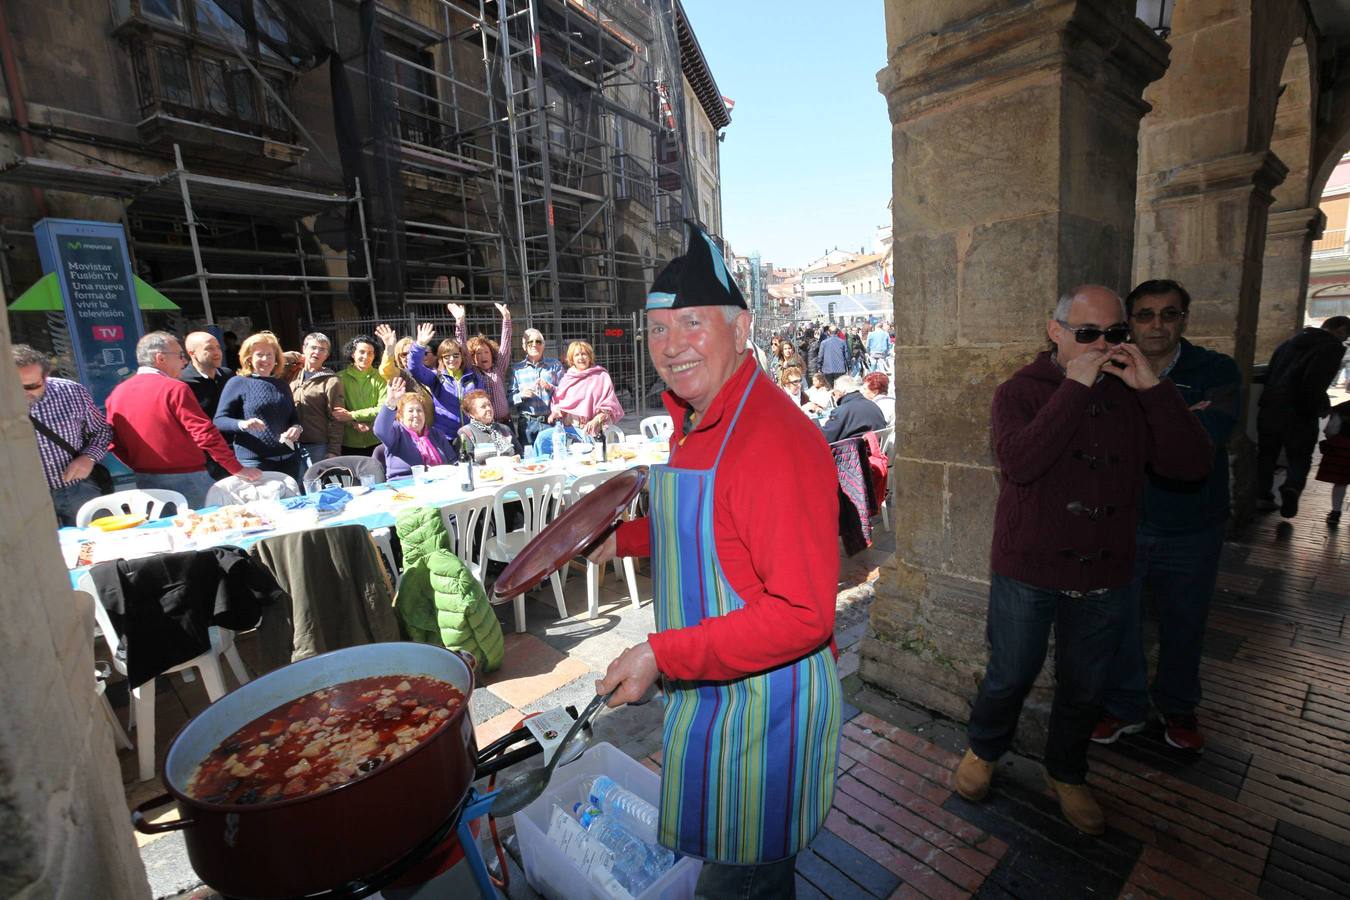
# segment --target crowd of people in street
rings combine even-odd
[[[599,688],[616,704],[640,699],[659,675],[668,680],[667,774],[699,789],[662,796],[661,843],[710,860],[700,881],[786,889],[793,855],[810,841],[829,808],[839,725],[839,684],[830,649],[840,553],[834,541],[799,541],[799,521],[835,521],[839,510],[837,475],[828,445],[889,428],[896,420],[893,325],[811,325],[775,333],[765,353],[750,340],[751,316],[706,235],[693,230],[688,251],[660,273],[647,298],[648,347],[674,428],[670,465],[653,469],[650,515],[626,523],[590,554],[593,562],[651,554],[667,577],[653,579],[655,634],[615,659]],[[1044,758],[1046,777],[1066,819],[1085,834],[1103,834],[1106,819],[1086,784],[1089,744],[1115,742],[1157,716],[1168,745],[1191,754],[1202,750],[1200,658],[1231,505],[1227,445],[1243,409],[1243,378],[1233,358],[1185,339],[1192,298],[1176,280],[1148,280],[1123,297],[1101,285],[1081,285],[1060,297],[1045,327],[1050,346],[997,388],[992,402],[992,444],[1000,479],[993,531],[987,634],[990,656],[969,717],[969,747],[954,775],[954,789],[971,802],[984,799],[1056,634],[1055,685]],[[102,463],[110,450],[133,471],[137,486],[172,488],[197,508],[218,478],[282,473],[300,482],[309,466],[341,455],[378,456],[389,477],[466,458],[552,453],[555,438],[594,443],[626,415],[612,379],[586,341],[571,341],[560,358],[546,354],[546,335],[527,327],[514,363],[512,313],[499,303],[500,337],[466,333],[464,307],[452,303],[453,336],[440,337],[430,322],[401,337],[387,324],[345,343],[340,371],[330,367],[331,340],[319,332],[306,335],[293,359],[267,330],[246,336],[229,362],[214,334],[150,332],[137,345],[138,370],[110,393],[102,413],[81,384],[52,376],[49,357],[23,344],[13,348],[54,506],[63,525],[109,485]],[[1327,392],[1343,369],[1350,319],[1338,315],[1287,340],[1270,359],[1259,404],[1258,508],[1295,518],[1322,427],[1320,479],[1334,485],[1327,526],[1337,527],[1350,477],[1350,402],[1331,406]],[[1159,608],[1159,659],[1151,681],[1142,638],[1145,595]],[[763,483],[791,492],[800,515],[783,517],[761,502]],[[706,714],[750,690],[766,698],[733,717]],[[728,796],[756,796],[762,808],[724,815],[715,808]],[[687,749],[713,741],[728,762],[716,765]],[[1285,476],[1275,495],[1276,468],[1283,456]]]
[[[232,475],[254,483],[266,472],[281,473],[301,486],[311,465],[342,456],[378,457],[389,478],[405,476],[414,468],[501,455],[551,454],[556,430],[571,442],[592,443],[625,416],[609,373],[597,363],[593,346],[583,340],[569,343],[563,361],[545,354],[545,336],[535,328],[525,329],[519,361],[512,362],[512,323],[509,308],[497,303],[502,322],[499,341],[482,334],[466,337],[464,307],[451,303],[455,335],[438,341],[435,327],[428,322],[402,338],[388,324],[346,342],[338,371],[329,365],[333,347],[329,337],[316,331],[305,336],[298,351],[287,351],[269,330],[248,335],[236,348],[232,368],[216,335],[198,330],[181,339],[164,331],[149,332],[137,342],[137,371],[108,394],[103,412],[79,382],[52,376],[52,359],[28,345],[15,345],[12,355],[27,397],[46,478],[60,525],[72,525],[81,506],[111,489],[111,476],[102,462],[110,451],[133,472],[136,487],[176,490],[193,509],[202,506],[213,484]]]

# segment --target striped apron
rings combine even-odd
[[[759,864],[788,858],[807,846],[823,823],[833,799],[841,712],[840,682],[828,642],[807,656],[774,669],[731,681],[667,681],[659,829],[660,843],[688,855],[720,863]],[[651,467],[650,481],[654,606],[657,631],[689,627],[746,606],[727,580],[716,555],[714,532],[714,485],[718,466],[758,374],[744,392],[711,468],[696,470],[665,465]]]

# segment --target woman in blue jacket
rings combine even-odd
[[[224,384],[213,422],[232,447],[242,465],[290,475],[299,486],[302,479],[302,456],[299,444],[302,430],[289,386],[275,375],[280,375],[282,350],[277,338],[271,332],[263,331],[248,337],[240,348],[240,367],[236,376]]]
[[[374,432],[386,448],[386,476],[389,480],[409,476],[412,466],[432,466],[457,463],[458,455],[453,444],[439,428],[429,422],[429,415],[418,393],[409,393],[402,379],[397,377],[389,383],[385,404],[381,407],[374,424]]]

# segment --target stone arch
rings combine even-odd
[[[1289,170],[1283,182],[1273,188],[1262,265],[1262,277],[1254,354],[1254,362],[1266,360],[1277,345],[1300,327],[1305,307],[1312,242],[1321,230],[1322,216],[1318,210],[1316,196],[1310,193],[1317,74],[1314,43],[1301,35],[1293,40],[1284,61],[1275,108],[1271,112],[1270,150]]]

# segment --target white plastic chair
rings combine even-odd
[[[194,668],[199,671],[209,698],[213,703],[227,692],[219,657],[224,656],[240,684],[248,683],[250,678],[234,645],[235,632],[212,625],[208,630],[211,650],[165,671],[165,675]],[[138,780],[145,781],[154,778],[155,744],[155,678],[132,689],[132,711],[129,726],[137,731]],[[120,640],[112,624],[110,617],[99,596],[90,573],[86,572],[80,576],[77,590],[88,595],[93,601],[96,623],[109,651],[114,668],[125,677],[127,673],[126,662],[116,654]]]
[[[484,571],[485,547],[489,531],[489,517],[494,498],[487,496],[468,498],[441,508],[442,520],[450,536],[453,551],[479,581],[483,581]]]
[[[93,519],[108,515],[143,514],[149,519],[163,518],[166,506],[173,504],[176,514],[186,513],[190,509],[184,495],[173,490],[136,488],[116,492],[87,501],[78,511],[75,518],[76,527],[87,527]]]
[[[597,488],[606,481],[622,473],[616,472],[596,472],[579,477],[567,488],[566,505],[571,505]],[[594,618],[598,613],[598,597],[599,587],[604,575],[604,568],[586,559],[587,606],[587,618]],[[627,583],[632,608],[640,608],[640,599],[637,586],[634,562],[631,557],[615,557],[612,561],[616,577],[620,576],[621,572]]]
[[[889,459],[894,446],[894,425],[878,429],[874,432],[885,456]],[[887,531],[892,531],[889,513],[889,504],[891,493],[889,482],[890,474],[888,470],[886,493],[879,504],[884,526]]]
[[[501,486],[492,497],[494,534],[485,541],[486,558],[500,562],[510,562],[540,530],[556,518],[561,509],[566,481],[566,474],[537,476]],[[506,529],[505,503],[518,501],[524,509],[524,526],[515,532]],[[555,572],[549,575],[560,619],[568,616],[559,575]],[[524,593],[514,599],[517,633],[524,632],[526,628]]]
[[[230,476],[216,482],[208,491],[205,498],[205,506],[218,506],[247,503],[259,500],[275,500],[299,496],[300,490],[294,479],[284,473],[270,472],[263,472],[258,482],[250,482],[237,476]]]
[[[395,595],[401,583],[402,573],[397,564],[392,545],[392,529],[388,527],[381,527],[370,531],[369,534],[377,549],[381,555],[389,572],[392,588]]]
[[[660,415],[643,418],[640,423],[640,429],[644,437],[651,441],[667,440],[674,431],[673,419],[668,415]]]

